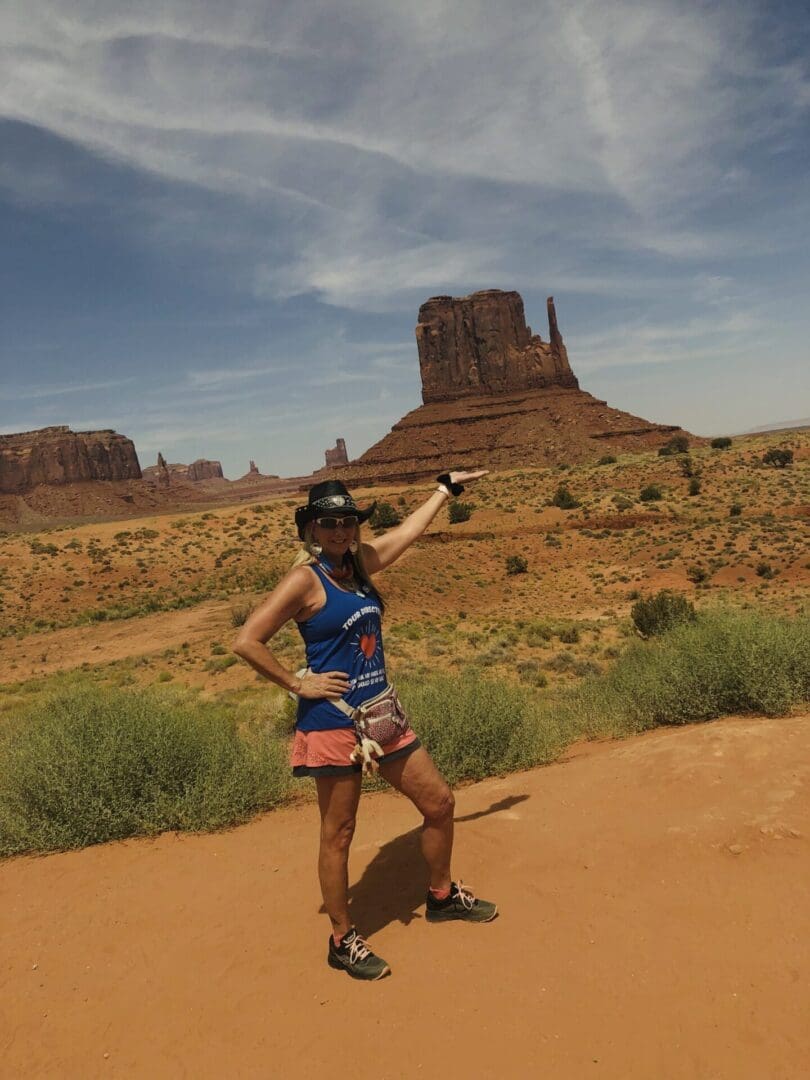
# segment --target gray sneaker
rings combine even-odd
[[[436,900],[429,891],[427,898],[426,920],[430,922],[440,922],[456,920],[462,920],[470,922],[489,922],[497,916],[497,907],[494,903],[476,898],[470,890],[464,887],[461,881],[452,883],[449,897],[442,901]]]
[[[335,946],[333,935],[329,937],[328,965],[338,970],[344,970],[353,978],[371,981],[378,980],[390,973],[390,968],[384,960],[373,953],[355,928],[351,928],[342,938],[339,946]]]

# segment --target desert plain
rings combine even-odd
[[[549,766],[460,786],[457,792],[458,873],[502,909],[491,927],[430,927],[424,922],[415,812],[403,799],[375,789],[366,794],[350,871],[357,922],[391,964],[394,976],[377,985],[354,984],[323,963],[327,930],[314,877],[318,814],[306,785],[289,804],[214,835],[170,834],[0,863],[0,893],[6,930],[0,950],[0,1075],[7,1077],[249,1077],[280,1076],[435,1077],[454,1070],[471,1077],[799,1078],[809,1071],[810,883],[810,728],[800,711],[783,718],[740,716],[613,741],[576,744]],[[615,461],[495,471],[462,496],[470,516],[452,524],[444,510],[425,536],[379,580],[388,605],[385,648],[394,677],[469,670],[540,695],[609,669],[636,635],[628,614],[635,599],[667,587],[703,608],[722,606],[791,615],[806,611],[810,581],[810,431],[736,437],[728,450],[697,443],[685,454],[618,453]],[[0,717],[80,674],[104,687],[186,686],[205,699],[237,700],[268,717],[283,718],[287,699],[232,656],[230,646],[238,624],[287,569],[297,546],[291,515],[304,496],[288,493],[195,511],[57,521],[32,533],[16,524],[0,536]],[[431,485],[412,483],[354,491],[361,506],[375,498],[404,515],[424,498]],[[302,662],[301,642],[292,624],[277,637],[278,654],[292,670]],[[761,458],[772,447],[792,449],[791,467],[766,467]],[[568,510],[552,504],[562,484],[575,502]]]

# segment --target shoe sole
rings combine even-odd
[[[433,923],[438,923],[450,921],[460,921],[483,924],[494,920],[498,915],[497,906],[492,914],[485,918],[481,919],[474,919],[464,914],[445,914],[428,910],[426,913],[426,921]]]
[[[329,955],[327,959],[328,965],[335,970],[344,971],[351,977],[360,981],[377,981],[388,975],[392,971],[387,964],[380,973],[375,975],[366,975],[354,972],[348,967]]]

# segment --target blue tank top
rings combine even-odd
[[[387,685],[381,628],[381,607],[375,594],[362,595],[337,587],[317,564],[311,565],[322,583],[326,594],[326,603],[316,614],[298,625],[306,650],[307,666],[315,672],[342,671],[348,674],[350,689],[343,699],[354,708],[381,692]],[[298,703],[296,727],[303,732],[351,727],[353,722],[327,699],[301,699]]]

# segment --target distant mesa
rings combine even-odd
[[[337,438],[334,449],[325,449],[325,467],[327,468],[340,466],[348,464],[348,457],[344,438]]]
[[[545,342],[526,324],[522,297],[516,291],[492,290],[480,291],[464,298],[434,297],[420,307],[416,332],[424,403],[453,400],[463,397],[501,394],[515,390],[540,389],[555,386],[577,389],[578,383],[571,370],[564,342],[558,329],[553,298],[547,300],[550,341]]]
[[[518,293],[492,289],[461,298],[435,297],[421,305],[416,332],[424,404],[398,421],[387,436],[338,472],[349,483],[409,481],[461,465],[504,469],[587,461],[611,451],[634,451],[656,448],[677,434],[687,434],[680,426],[655,424],[612,407],[579,389],[558,324],[553,298],[547,300],[549,342],[544,341],[526,324],[522,299]]]
[[[143,470],[143,478],[148,479],[156,479],[160,486],[169,486],[173,480],[186,480],[192,482],[197,482],[213,479],[224,479],[221,462],[204,459],[197,459],[189,465],[177,463],[167,464],[162,453],[158,452],[157,465],[148,467]]]
[[[142,475],[133,441],[111,430],[72,432],[68,426],[53,426],[37,430],[0,436],[0,494],[21,494],[41,485],[65,485],[78,482],[140,479]]]

